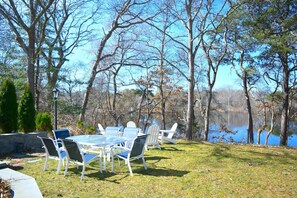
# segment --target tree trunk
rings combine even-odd
[[[165,38],[165,34],[163,34],[162,40],[162,44],[160,53],[160,76],[159,85],[160,89],[161,105],[161,128],[165,130],[166,128],[166,117],[165,113],[166,107],[166,99],[165,99],[163,87],[164,83],[164,56]]]
[[[252,108],[250,103],[250,99],[248,91],[247,80],[247,75],[244,70],[243,82],[244,88],[244,93],[246,100],[247,109],[248,113],[248,121],[247,138],[247,144],[250,143],[254,143],[253,126],[253,125]]]
[[[207,100],[207,104],[204,117],[204,140],[207,141],[208,141],[209,124],[210,109],[212,98],[212,88],[209,88],[208,98]]]
[[[81,121],[85,121],[85,116],[87,104],[88,104],[89,96],[90,95],[94,80],[95,80],[96,74],[96,67],[93,67],[93,69],[89,80],[88,83],[84,97],[83,102],[83,103],[79,119]]]
[[[289,74],[287,62],[285,58],[282,60],[283,70],[283,81],[282,85],[283,99],[281,115],[281,121],[280,138],[280,145],[283,146],[287,146],[288,142],[288,119],[289,101]]]
[[[274,128],[274,117],[275,117],[274,113],[274,109],[272,107],[271,118],[271,124],[270,129],[267,134],[266,137],[265,141],[265,145],[269,145],[268,144],[269,137],[272,132]]]
[[[188,100],[187,111],[186,136],[187,140],[192,140],[193,137],[192,136],[193,132],[192,131],[194,119],[194,73],[194,67],[195,67],[194,63],[194,59],[195,57],[193,51],[193,26],[193,22],[190,16],[189,15],[192,13],[188,13],[188,59],[189,68],[188,89]]]

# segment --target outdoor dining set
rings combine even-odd
[[[126,128],[120,127],[109,126],[104,129],[101,124],[98,124],[99,134],[91,135],[79,135],[71,136],[69,129],[52,130],[54,138],[46,137],[39,137],[43,145],[46,155],[45,159],[44,170],[47,170],[48,160],[53,159],[58,160],[57,174],[59,174],[62,163],[64,166],[64,159],[66,162],[64,176],[67,174],[70,161],[78,166],[82,166],[82,171],[80,179],[83,180],[86,167],[87,164],[95,160],[100,160],[100,171],[102,174],[102,169],[106,172],[106,165],[107,161],[111,161],[112,168],[112,172],[114,172],[114,158],[124,160],[128,167],[131,177],[133,174],[130,162],[138,159],[142,159],[144,168],[147,169],[144,157],[144,152],[149,149],[153,148],[157,148],[161,150],[160,143],[167,141],[171,143],[176,144],[175,140],[172,139],[173,135],[176,131],[177,123],[174,124],[170,130],[160,130],[157,124],[152,125],[148,128],[147,133],[143,133],[141,129],[136,127],[136,124],[132,121],[128,121]]]

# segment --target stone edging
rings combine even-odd
[[[9,168],[3,168],[5,169],[0,169],[0,177],[4,180],[9,181],[11,185],[11,189],[13,190],[13,197],[16,198],[33,198],[31,197],[37,198],[41,198],[43,197],[36,182],[34,178],[30,176],[24,174],[13,170]]]
[[[0,137],[0,156],[4,156],[11,153],[33,152],[43,152],[42,145],[41,141],[36,136],[47,137],[47,132],[33,132],[25,134],[21,133],[15,133],[1,134]]]

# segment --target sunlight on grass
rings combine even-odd
[[[87,166],[85,177],[83,181],[80,181],[81,170],[72,165],[67,173],[66,177],[63,176],[63,168],[60,174],[56,176],[57,161],[50,160],[47,172],[43,170],[44,159],[31,163],[24,163],[24,168],[19,171],[35,178],[44,197],[297,197],[297,149],[282,147],[265,147],[253,145],[214,144],[206,142],[198,143],[194,142],[178,141],[177,145],[167,144],[162,145],[162,150],[154,150],[146,151],[145,154],[148,170],[144,170],[141,160],[132,163],[133,177],[130,176],[127,166],[121,161],[120,167],[117,160],[115,162],[115,174],[111,174],[111,167],[108,163],[108,171],[103,173],[99,173],[99,166],[98,161],[93,162]],[[33,158],[24,158],[23,160],[27,162]]]

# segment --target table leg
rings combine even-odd
[[[103,159],[104,163],[103,161],[104,165],[104,171],[106,171],[106,148],[104,147]]]

